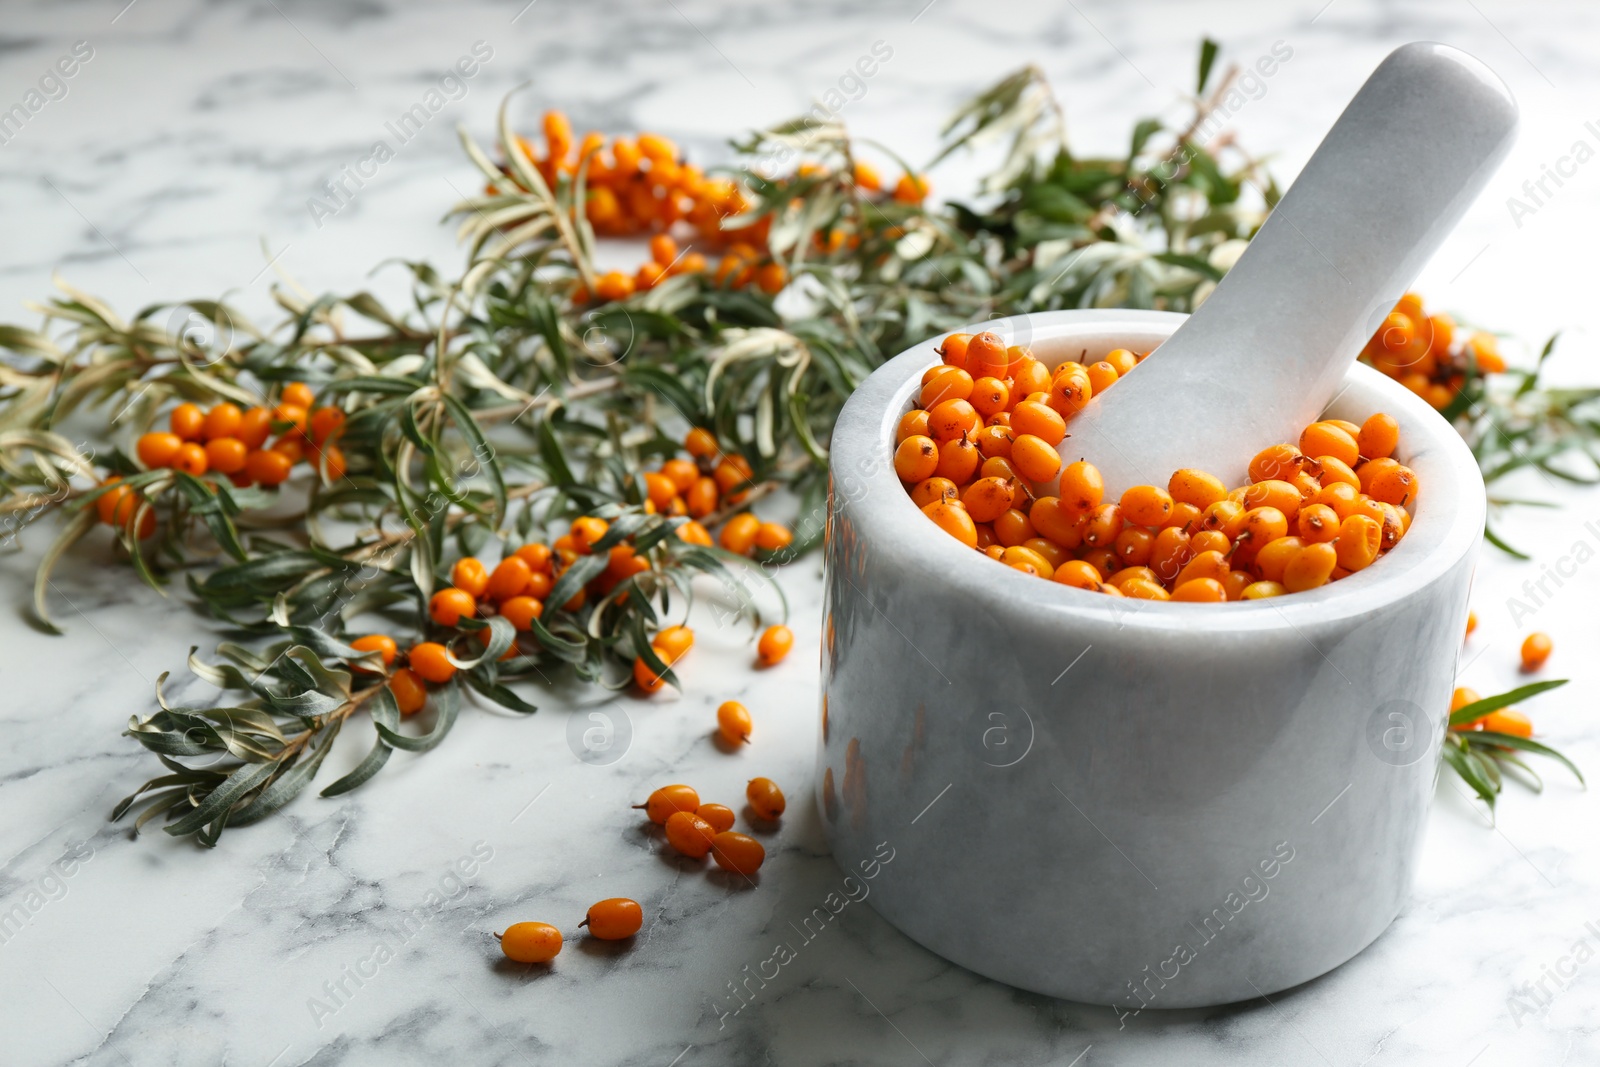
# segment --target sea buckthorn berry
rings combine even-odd
[[[1107,353],[1104,361],[1111,364],[1117,371],[1119,376],[1125,375],[1137,366],[1139,357],[1129,349],[1119,348]]]
[[[1191,548],[1193,554],[1208,551],[1213,551],[1226,555],[1232,550],[1232,542],[1224,533],[1214,530],[1199,529],[1191,531]]]
[[[1314,481],[1316,491],[1323,486],[1338,483],[1343,483],[1359,488],[1360,482],[1359,477],[1351,467],[1333,456],[1320,456],[1311,461],[1317,472]],[[1301,473],[1301,477],[1310,477],[1309,471]],[[1303,491],[1301,496],[1307,495]]]
[[[1037,576],[1048,577],[1053,574],[1054,567],[1046,557],[1032,549],[1020,544],[1003,548],[1000,560],[1007,565],[1020,569],[1025,569]]]
[[[514,554],[501,560],[487,579],[485,590],[489,597],[498,601],[522,594],[526,590],[533,571],[526,561]]]
[[[398,652],[397,646],[393,639],[384,634],[372,634],[359,637],[351,642],[351,647],[359,652],[379,652],[383,665],[388,666],[394,662]]]
[[[636,805],[635,809],[644,809],[650,822],[663,826],[670,815],[676,811],[695,812],[700,806],[700,800],[697,792],[690,785],[674,784],[661,787],[652,792],[644,805]]]
[[[789,653],[793,646],[794,638],[792,631],[785,625],[773,625],[765,630],[758,641],[758,659],[763,666],[772,666],[783,660]]]
[[[1012,464],[1022,476],[1034,482],[1046,482],[1053,478],[1061,468],[1061,461],[1055,447],[1044,440],[1031,434],[1023,433],[1014,438],[1008,457]]]
[[[1287,591],[1280,582],[1268,580],[1263,580],[1250,583],[1240,594],[1240,600],[1253,600],[1264,599],[1284,595]]]
[[[1108,361],[1101,361],[1088,366],[1088,375],[1093,393],[1097,396],[1117,381],[1119,374],[1116,367]]]
[[[710,477],[700,477],[685,496],[688,513],[695,518],[702,518],[717,510],[720,494],[716,481]]]
[[[1225,580],[1231,569],[1228,559],[1219,551],[1203,551],[1195,554],[1181,569],[1173,582],[1175,588],[1197,579],[1209,578],[1220,583]]]
[[[1340,520],[1332,508],[1324,504],[1313,504],[1301,509],[1296,519],[1296,530],[1300,538],[1307,543],[1319,543],[1332,540],[1339,535]]]
[[[1083,530],[1083,543],[1092,547],[1110,547],[1122,530],[1125,522],[1119,504],[1103,504],[1090,511]]]
[[[923,507],[922,511],[946,532],[968,547],[973,548],[977,546],[978,535],[974,521],[962,504],[941,500]]]
[[[502,951],[507,958],[515,962],[531,964],[548,963],[558,955],[563,945],[563,939],[559,929],[549,924],[538,922],[523,922],[514,924],[498,937]]]
[[[978,479],[962,493],[962,503],[973,522],[983,523],[992,522],[1012,506],[1016,495],[1014,483],[995,475]]]
[[[1126,521],[1142,526],[1160,527],[1170,514],[1174,500],[1167,491],[1156,486],[1144,485],[1131,487],[1123,493],[1120,502],[1121,512]]]
[[[969,434],[963,433],[960,437],[937,444],[937,460],[932,474],[959,484],[964,484],[972,479],[980,464],[982,454]],[[920,458],[916,465],[921,470]],[[924,479],[905,479],[919,481]]]
[[[1357,444],[1360,455],[1370,459],[1389,458],[1398,444],[1399,434],[1398,422],[1390,416],[1380,412],[1371,416],[1363,423],[1357,436]]]
[[[1125,581],[1116,586],[1124,596],[1132,599],[1166,601],[1171,599],[1171,595],[1160,583],[1140,578]]]
[[[242,411],[235,405],[228,402],[220,402],[204,415],[200,436],[206,441],[236,436],[242,421]]]
[[[233,435],[251,449],[261,448],[270,434],[271,420],[271,412],[263,407],[255,406],[243,411],[239,424]]]
[[[919,395],[919,407],[930,410],[945,400],[953,399],[970,400],[976,387],[973,377],[963,369],[935,365],[932,374],[924,384]]]
[[[427,693],[422,677],[415,671],[409,668],[402,667],[392,673],[387,684],[399,710],[402,715],[409,715],[421,710],[426,703]]]
[[[1175,501],[1189,504],[1202,510],[1214,503],[1227,497],[1227,489],[1222,481],[1209,473],[1196,469],[1182,469],[1175,472],[1169,481],[1168,492]]]
[[[1088,549],[1080,556],[1080,560],[1092,566],[1101,576],[1103,581],[1117,572],[1120,565],[1113,550],[1109,547],[1102,547]]]
[[[1159,577],[1150,568],[1143,566],[1131,566],[1119,570],[1107,579],[1107,584],[1120,588],[1129,582],[1135,580],[1154,583],[1160,585]]]
[[[959,500],[959,491],[957,486],[952,480],[935,476],[918,483],[911,491],[911,500],[919,509],[940,500]]]
[[[717,834],[713,841],[712,854],[718,866],[728,871],[749,877],[757,872],[765,861],[765,849],[757,840],[747,835],[731,831],[725,831]]]
[[[1092,565],[1081,560],[1068,560],[1057,567],[1052,577],[1056,582],[1076,588],[1099,592],[1102,584],[1101,575]]]
[[[1381,548],[1382,527],[1366,515],[1352,515],[1340,525],[1335,546],[1338,565],[1348,571],[1355,572],[1363,569],[1377,559]]]
[[[1024,399],[1015,405],[1010,414],[1009,426],[1017,434],[1030,434],[1053,446],[1059,445],[1066,437],[1066,422],[1060,414],[1046,403],[1035,399]]]
[[[541,617],[543,609],[541,601],[531,596],[519,595],[501,602],[498,609],[500,615],[506,618],[518,632],[530,630],[532,621]]]
[[[258,449],[247,453],[244,471],[251,480],[265,486],[276,486],[288,479],[292,468],[292,460],[282,452]]]
[[[984,460],[980,466],[978,474],[979,478],[995,477],[1006,481],[1015,482],[1020,480],[1020,474],[1009,457],[994,457]],[[1024,487],[1016,486],[1017,492],[1026,493]]]
[[[975,442],[982,457],[987,458],[997,457],[1008,458],[1012,448],[1016,433],[1010,425],[990,424],[979,430],[975,438]]]
[[[1040,401],[1048,401],[1050,382],[1050,373],[1042,363],[1030,356],[1013,363],[1008,369],[1011,381],[1010,398],[1012,402],[1038,394]]]
[[[662,463],[661,472],[673,485],[677,493],[681,494],[687,492],[699,478],[699,468],[691,461],[680,458],[671,458]]]
[[[1010,403],[1010,389],[1005,381],[991,377],[977,379],[967,398],[981,416],[986,419],[1007,409]]]
[[[763,552],[779,552],[794,543],[795,533],[781,523],[763,523],[755,529],[755,546]]]
[[[189,440],[180,446],[171,463],[172,468],[197,477],[206,473],[208,466],[206,451],[202,445]]]
[[[422,642],[412,647],[408,654],[408,665],[425,680],[437,683],[448,682],[455,674],[458,668],[448,659],[448,653],[444,645],[434,642]]]
[[[1272,507],[1283,513],[1287,519],[1294,519],[1298,514],[1302,501],[1300,492],[1291,482],[1277,479],[1266,479],[1244,487],[1239,500],[1246,510],[1261,507]]]
[[[718,454],[720,450],[715,437],[710,431],[700,427],[694,427],[687,434],[684,443],[685,450],[693,457],[708,459]]]
[[[1262,450],[1253,457],[1249,465],[1249,476],[1252,482],[1256,482],[1273,479],[1286,480],[1299,471],[1303,458],[1301,450],[1287,444],[1277,444]]]
[[[184,441],[194,441],[199,439],[203,432],[205,417],[201,409],[193,403],[182,403],[173,409],[169,416],[169,426],[172,432]]]
[[[1254,560],[1254,568],[1261,579],[1281,583],[1288,564],[1308,542],[1298,536],[1287,536],[1273,541],[1258,550]],[[1337,525],[1333,528],[1337,531]]]
[[[975,434],[982,426],[982,420],[971,403],[963,399],[951,399],[942,402],[929,411],[929,430],[934,440],[943,441],[958,438],[965,434]]]
[[[731,829],[735,822],[735,814],[733,810],[722,804],[706,803],[701,805],[696,809],[695,814],[710,825],[716,833],[720,833]]]
[[[293,430],[297,430],[303,433],[306,428],[308,414],[306,407],[290,402],[282,402],[273,409],[272,416],[272,421],[275,426],[287,426]]]
[[[1172,600],[1186,602],[1203,602],[1216,603],[1225,602],[1228,597],[1223,583],[1211,578],[1196,578],[1175,587],[1171,595]]]
[[[1316,495],[1315,502],[1327,505],[1342,519],[1352,514],[1361,494],[1358,489],[1345,483],[1335,483],[1321,489]]]
[[[296,431],[292,430],[286,432],[269,446],[269,450],[281,453],[288,458],[291,464],[299,463],[304,457],[305,437]]]
[[[1022,543],[1022,547],[1029,549],[1043,557],[1050,566],[1044,577],[1051,577],[1055,569],[1073,557],[1071,552],[1046,538],[1034,536],[1027,539]]]
[[[1252,508],[1245,513],[1242,529],[1238,536],[1239,542],[1257,550],[1274,540],[1286,536],[1288,531],[1288,520],[1282,511],[1275,507],[1263,506]]]
[[[1144,566],[1150,559],[1156,534],[1141,526],[1124,525],[1111,546],[1124,567]]]
[[[150,432],[141,436],[136,443],[136,452],[141,463],[146,467],[152,469],[167,467],[171,465],[183,443],[183,439],[176,434],[163,432]]]
[[[897,427],[896,440],[897,445],[912,436],[930,436],[928,411],[918,408],[907,412],[901,419]]]
[[[1374,500],[1399,507],[1408,507],[1416,499],[1417,485],[1415,474],[1410,468],[1396,463],[1372,474],[1365,490]]]
[[[434,622],[444,627],[456,627],[463,616],[471,618],[475,615],[477,606],[474,597],[460,588],[446,588],[435,592],[430,599],[429,613]]]
[[[1093,390],[1091,382],[1086,372],[1079,373],[1058,374],[1052,379],[1049,405],[1065,418],[1075,414],[1083,409],[1092,400]]]
[[[1004,547],[1019,545],[1035,535],[1035,531],[1026,513],[1019,509],[1013,508],[1006,511],[991,524],[996,541]]]
[[[1230,530],[1237,526],[1246,510],[1240,502],[1230,499],[1225,499],[1216,502],[1204,509],[1200,522],[1201,530],[1219,532],[1231,539]]]
[[[747,782],[746,798],[753,812],[761,819],[771,821],[779,819],[786,809],[786,800],[780,788],[770,778],[758,777]]]
[[[641,655],[635,658],[632,670],[633,678],[636,685],[647,695],[656,693],[667,684],[664,675],[658,674]],[[669,658],[659,649],[653,649],[658,659],[670,664]]]
[[[1010,360],[1006,346],[996,334],[986,331],[971,336],[966,347],[966,368],[975,378],[987,376],[997,378],[1006,378]]]
[[[1337,562],[1337,554],[1334,545],[1327,543],[1305,545],[1289,560],[1283,574],[1282,583],[1289,592],[1300,592],[1319,587],[1329,581]]]
[[[738,745],[748,742],[752,731],[752,720],[750,714],[743,704],[736,701],[727,701],[719,705],[716,713],[719,733],[729,744]]]
[[[1491,713],[1477,723],[1481,730],[1529,739],[1532,735],[1532,722],[1525,714],[1514,708],[1506,708]]]
[[[489,574],[483,563],[476,558],[468,556],[457,560],[451,569],[451,582],[454,587],[467,593],[475,598],[483,596],[487,592],[489,581]]]
[[[1520,648],[1521,665],[1524,671],[1534,671],[1542,667],[1548,659],[1553,649],[1553,643],[1549,635],[1542,632],[1533,632],[1526,637]]]
[[[1255,576],[1247,571],[1234,569],[1222,583],[1227,601],[1231,602],[1240,600],[1244,589],[1255,581]]]
[[[662,658],[671,664],[681,659],[692,648],[695,639],[693,630],[684,625],[676,625],[663,628],[657,633],[650,643],[662,653]]]
[[[227,437],[219,437],[207,442],[204,449],[208,469],[224,474],[235,474],[244,469],[246,458],[248,451],[243,443],[235,438]]]
[[[644,472],[641,476],[644,486],[646,498],[658,508],[665,508],[673,498],[678,495],[677,487],[668,477],[658,472]]]
[[[1347,465],[1352,466],[1359,460],[1359,449],[1354,437],[1341,428],[1329,422],[1324,421],[1311,424],[1302,432],[1298,443],[1301,453],[1306,456],[1331,455]]]
[[[719,540],[722,548],[739,555],[749,555],[753,548],[756,534],[762,524],[756,516],[747,511],[731,517],[724,525],[720,533]]]
[[[114,475],[103,484],[112,486],[99,495],[95,500],[98,518],[105,525],[125,525],[137,508],[136,500],[137,494],[126,485],[114,484],[122,480]]]
[[[621,940],[634,936],[641,929],[643,920],[642,909],[638,903],[628,898],[610,898],[596,903],[588,909],[585,920],[579,926],[587,928],[590,935],[602,940]]]
[[[965,369],[967,365],[967,358],[969,345],[972,335],[966,334],[951,334],[945,338],[937,351],[945,365]]]
[[[1163,524],[1164,528],[1169,527],[1188,531],[1195,528],[1202,516],[1202,511],[1195,505],[1175,500],[1171,513]]]
[[[1469,638],[1477,627],[1478,621],[1475,611],[1469,611],[1468,620],[1467,620],[1465,636]]]
[[[1062,474],[1059,485],[1060,500],[1069,511],[1084,514],[1092,511],[1101,505],[1104,493],[1104,483],[1100,472],[1091,464],[1080,460],[1067,465]]]
[[[693,812],[679,811],[669,816],[664,826],[668,843],[676,850],[689,858],[702,859],[710,852],[714,838],[718,832],[708,821]]]
[[[1082,543],[1082,531],[1078,524],[1085,512],[1074,512],[1058,497],[1042,496],[1032,504],[1028,513],[1030,523],[1037,532],[1068,549],[1076,549]]]
[[[314,401],[314,395],[310,387],[303,382],[291,382],[285,386],[280,395],[280,402],[292,404],[309,409]]]
[[[1191,536],[1181,528],[1168,527],[1161,530],[1154,537],[1146,565],[1152,569],[1162,582],[1171,582],[1192,556]]]

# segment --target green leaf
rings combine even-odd
[[[486,680],[476,670],[466,673],[468,684],[483,696],[512,711],[524,714],[531,714],[538,710],[536,706],[528,702],[504,685]]]
[[[1465,705],[1451,713],[1449,721],[1451,726],[1464,725],[1474,722],[1493,712],[1567,684],[1567,678],[1530,684]]]
[[[37,624],[50,633],[59,635],[64,632],[50,617],[47,605],[47,592],[50,587],[50,575],[54,567],[66,550],[83,537],[96,524],[97,516],[95,510],[86,508],[69,519],[61,532],[42,557],[35,574],[33,595],[34,617]]]
[[[279,766],[275,763],[268,763],[248,764],[235,770],[228,778],[212,790],[195,810],[163,828],[172,836],[187,836],[224,815],[229,807],[244,795],[264,782]]]
[[[1462,735],[1469,746],[1502,746],[1529,752],[1551,758],[1561,763],[1573,773],[1580,783],[1586,787],[1586,782],[1580,770],[1570,759],[1555,749],[1527,738],[1485,730],[1466,733]]]
[[[459,709],[459,683],[454,678],[433,694],[436,713],[436,720],[432,730],[420,736],[403,735],[395,729],[375,721],[375,726],[381,738],[393,747],[413,752],[426,752],[437,746],[446,736],[456,720]]]
[[[1199,59],[1196,95],[1204,95],[1213,65],[1219,51],[1219,45],[1207,36],[1202,42]]]

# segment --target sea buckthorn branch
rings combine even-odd
[[[1510,706],[1568,683],[1566,678],[1535,683],[1482,699],[1470,690],[1457,689],[1441,752],[1446,763],[1486,803],[1492,816],[1503,785],[1503,767],[1522,773],[1536,792],[1542,791],[1542,779],[1517,753],[1539,755],[1562,763],[1586,788],[1586,781],[1577,766],[1559,751],[1531,739],[1531,722]]]

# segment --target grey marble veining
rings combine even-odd
[[[1267,1002],[1119,1018],[1109,1007],[1052,1000],[984,980],[918,947],[845,892],[812,807],[821,600],[820,559],[786,574],[799,650],[778,671],[751,673],[745,637],[702,617],[685,696],[622,700],[634,734],[626,757],[601,768],[574,759],[566,729],[594,698],[558,693],[530,720],[469,708],[446,745],[422,758],[400,754],[374,783],[338,801],[307,797],[206,854],[157,833],[133,843],[104,814],[151,770],[147,755],[117,734],[129,714],[148,712],[155,678],[214,637],[175,591],[164,601],[122,572],[104,572],[98,540],[56,576],[67,639],[41,637],[6,611],[0,656],[0,923],[22,911],[0,937],[0,1061],[9,1064],[365,1065],[452,1060],[476,1064],[1437,1064],[1487,1066],[1594,1061],[1600,970],[1600,872],[1595,801],[1552,770],[1542,799],[1510,784],[1494,830],[1447,780],[1437,790],[1412,894],[1391,929],[1348,965]],[[313,288],[363,286],[369,266],[395,254],[459,262],[439,213],[474,180],[453,142],[456,121],[486,136],[501,93],[532,78],[524,113],[559,104],[580,129],[653,127],[713,163],[728,132],[800,112],[878,39],[895,53],[841,116],[856,130],[925,158],[941,120],[963,96],[1026,59],[1040,63],[1060,90],[1076,146],[1120,153],[1134,116],[1179,113],[1202,32],[1246,62],[1283,40],[1294,58],[1232,118],[1240,137],[1292,175],[1373,65],[1404,40],[1437,39],[1479,56],[1509,83],[1523,108],[1523,133],[1510,159],[1422,278],[1431,302],[1534,340],[1568,329],[1549,371],[1558,381],[1596,381],[1588,242],[1600,213],[1600,167],[1569,158],[1600,110],[1600,12],[1583,3],[1160,3],[996,4],[965,0],[784,6],[704,0],[466,4],[113,2],[8,5],[0,31],[0,108],[16,102],[80,40],[95,53],[1,150],[0,319],[49,292],[51,270],[127,310],[158,299],[231,290],[247,310],[267,307],[268,255]],[[1462,680],[1488,693],[1518,684],[1515,645],[1533,627],[1553,633],[1557,648],[1546,673],[1575,683],[1528,706],[1542,737],[1600,769],[1592,604],[1600,590],[1600,497],[1532,477],[1505,493],[1562,501],[1565,511],[1506,511],[1496,527],[1535,560],[1482,555],[1472,596],[1481,626],[1462,654]],[[625,809],[655,784],[682,779],[731,804],[755,773],[780,781],[793,801],[754,890],[673,861]],[[339,212],[318,226],[306,203],[480,39],[495,50],[478,75]],[[589,902],[621,893],[644,903],[647,927],[627,952],[573,940],[548,975],[497,962],[491,932],[523,918],[574,926]],[[735,697],[753,709],[758,743],[735,757],[708,740],[715,704]],[[6,602],[23,604],[41,538],[30,533],[23,552],[0,555]],[[964,190],[978,164],[959,157],[933,176],[938,193]]]

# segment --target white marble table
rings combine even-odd
[[[579,763],[566,740],[585,695],[546,695],[529,721],[472,710],[438,752],[400,757],[370,786],[339,800],[300,799],[265,825],[228,834],[215,852],[106,824],[109,806],[150,772],[148,756],[117,733],[129,714],[149,711],[153,680],[214,636],[176,593],[166,601],[87,553],[57,579],[68,638],[41,637],[8,608],[0,629],[0,924],[0,1061],[9,1064],[705,1064],[1542,1064],[1594,1062],[1600,1051],[1600,861],[1596,801],[1554,772],[1542,799],[1510,785],[1494,829],[1452,783],[1441,784],[1414,898],[1385,937],[1335,973],[1266,1002],[1118,1019],[1110,1007],[1056,1002],[1001,986],[944,963],[861,907],[850,907],[736,1015],[730,987],[840,882],[809,806],[817,675],[817,560],[786,575],[801,651],[777,671],[751,673],[741,639],[708,625],[686,669],[687,695],[622,703],[634,733],[626,757],[604,768]],[[878,40],[894,54],[842,116],[856,129],[921,155],[956,101],[1025,59],[1041,64],[1065,99],[1075,145],[1118,152],[1135,115],[1177,109],[1203,32],[1246,62],[1283,40],[1294,56],[1233,121],[1249,145],[1276,150],[1279,175],[1291,175],[1369,69],[1395,44],[1426,37],[1477,53],[1513,85],[1527,116],[1518,150],[1422,279],[1431,301],[1531,339],[1568,330],[1551,372],[1570,381],[1596,381],[1592,255],[1600,164],[1579,165],[1528,213],[1505,204],[1582,140],[1600,147],[1594,5],[1475,3],[986,3],[951,0],[814,6],[688,1],[445,5],[274,0],[232,7],[183,0],[7,5],[0,35],[0,108],[10,107],[80,40],[93,54],[1,149],[0,319],[22,319],[21,301],[46,294],[52,269],[123,307],[232,289],[247,308],[266,304],[263,248],[312,287],[355,287],[368,266],[394,254],[456,262],[449,233],[434,220],[473,176],[453,145],[455,121],[486,132],[501,93],[531,77],[539,103],[566,107],[579,129],[654,127],[710,161],[728,132],[798,112]],[[1464,680],[1488,692],[1516,684],[1516,642],[1535,625],[1556,636],[1550,673],[1576,682],[1530,707],[1542,735],[1600,774],[1594,610],[1600,542],[1600,495],[1532,481],[1521,489],[1565,506],[1505,516],[1503,530],[1536,556],[1523,565],[1486,550],[1474,600],[1483,625],[1464,653]],[[755,891],[739,891],[663,856],[625,808],[655,784],[684,779],[730,801],[756,772],[779,779],[795,799]],[[623,953],[573,941],[548,975],[498,964],[490,932],[522,918],[573,926],[590,901],[632,895],[646,906],[647,930]],[[494,53],[455,100],[332,217],[314,218],[307,202],[479,40]],[[758,716],[757,745],[730,757],[708,741],[713,706],[733,696]],[[42,537],[0,557],[0,591],[21,605]],[[1514,619],[1510,597],[1552,571],[1534,618]],[[962,190],[973,167],[960,159],[934,179],[941,191]]]

